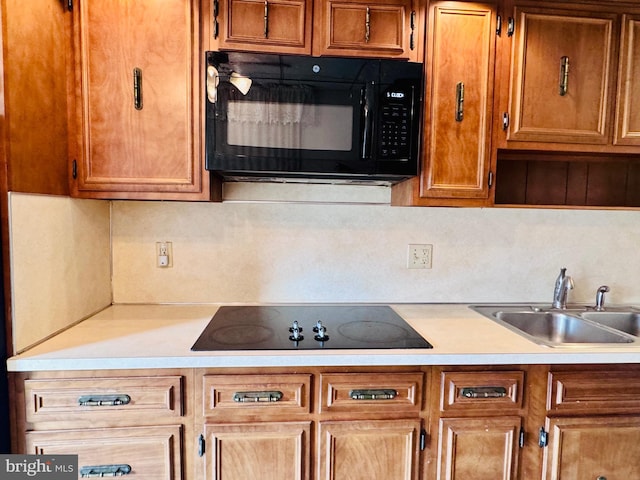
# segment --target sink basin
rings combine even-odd
[[[597,313],[578,309],[568,312],[549,309],[544,309],[534,306],[515,306],[495,305],[493,306],[472,306],[471,308],[511,330],[539,344],[553,347],[566,346],[622,345],[634,343],[636,339],[630,336],[630,332],[610,326],[603,322],[597,322],[593,319],[586,318],[591,313]],[[628,315],[626,321],[631,323],[635,322],[636,331],[640,331],[640,314],[633,320],[629,320]],[[623,325],[626,320],[622,317],[616,317],[616,321]],[[612,317],[606,317],[611,323],[615,323]]]
[[[582,317],[595,322],[635,336],[640,338],[640,313],[636,312],[606,312],[608,311],[598,312],[595,311],[582,314]]]

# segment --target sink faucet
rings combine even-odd
[[[566,309],[567,303],[568,291],[574,288],[574,284],[573,280],[571,276],[566,275],[566,268],[561,268],[560,273],[556,280],[555,284],[553,300],[552,304],[552,308],[559,309]]]
[[[609,286],[603,285],[598,288],[596,296],[596,304],[594,308],[595,311],[603,311],[605,310],[604,305],[604,301],[605,293],[609,292],[610,290]]]

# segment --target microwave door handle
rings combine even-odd
[[[371,157],[371,150],[373,131],[373,112],[375,112],[375,99],[374,84],[372,81],[371,83],[367,83],[363,89],[362,96],[362,110],[363,128],[361,150],[361,155],[362,159],[367,159]]]

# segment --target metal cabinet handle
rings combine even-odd
[[[219,24],[218,20],[219,12],[219,0],[213,0],[213,26],[212,24],[213,30],[213,38],[217,40],[219,33]]]
[[[264,38],[268,38],[268,13],[269,9],[268,0],[265,0],[264,5]]]
[[[455,120],[458,122],[462,122],[464,115],[464,82],[459,82],[456,86],[456,105]]]
[[[98,477],[111,477],[127,475],[132,471],[131,465],[123,464],[113,465],[87,466],[80,467],[80,474],[81,478]]]
[[[78,404],[81,406],[115,406],[126,405],[130,403],[131,399],[130,395],[122,394],[113,394],[111,395],[84,395],[78,398]]]
[[[365,42],[368,43],[370,39],[370,26],[371,16],[370,7],[366,7],[365,27]]]
[[[397,391],[393,389],[364,389],[362,390],[351,390],[349,395],[352,400],[385,400],[394,399],[397,395]]]
[[[415,30],[415,22],[416,14],[415,10],[411,12],[410,19],[410,50],[414,51],[415,47],[415,42],[414,38]]]
[[[503,387],[469,387],[461,389],[461,395],[466,398],[502,398],[507,396],[507,389]]]
[[[134,101],[134,106],[136,110],[142,110],[143,106],[142,99],[142,70],[137,67],[133,69],[133,79]]]
[[[275,402],[281,401],[283,397],[283,393],[279,391],[259,391],[257,392],[238,392],[234,393],[233,398],[234,402],[241,403]]]
[[[568,93],[569,70],[569,58],[570,57],[566,56],[561,57],[560,68],[559,96],[564,96]]]

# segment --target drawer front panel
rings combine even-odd
[[[423,373],[417,372],[415,373],[372,374],[363,373],[343,374],[322,374],[320,379],[321,387],[321,397],[320,406],[321,412],[334,413],[350,412],[367,413],[399,413],[417,415],[421,408],[421,401],[423,386]]]
[[[441,372],[441,395],[440,408],[443,413],[479,410],[484,411],[494,409],[499,411],[512,410],[518,410],[522,407],[523,397],[524,371],[503,371],[499,372]]]
[[[553,372],[549,374],[547,409],[551,412],[559,412],[578,413],[584,411],[594,412],[600,409],[603,413],[630,412],[640,412],[640,376],[637,371],[633,372],[609,371],[581,372]]]
[[[112,417],[116,419],[129,417],[138,418],[177,417],[182,415],[182,382],[180,376],[159,376],[153,377],[72,378],[68,379],[48,380],[31,379],[25,381],[26,420],[30,422],[64,420],[85,418],[99,418]]]
[[[78,455],[78,478],[83,473],[87,476],[101,476],[96,472],[126,472],[127,477],[161,480],[177,480],[182,479],[180,450],[181,440],[181,426],[162,426],[160,427],[142,427],[66,430],[27,432],[26,437],[27,453],[45,455]]]
[[[248,415],[262,414],[268,412],[272,414],[308,414],[310,410],[311,375],[305,374],[286,374],[281,375],[205,375],[202,382],[203,404],[203,414],[207,417],[223,416],[231,414]]]

